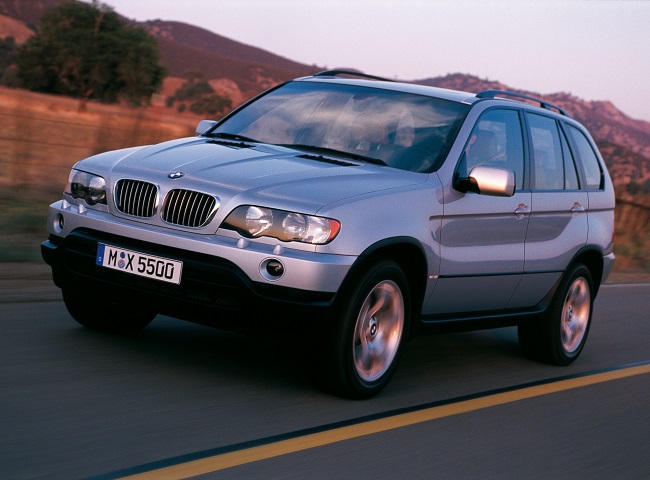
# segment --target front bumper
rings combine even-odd
[[[209,325],[235,330],[254,321],[274,323],[278,320],[301,319],[308,322],[317,310],[325,311],[330,307],[341,284],[356,257],[324,254],[253,242],[239,242],[235,239],[213,235],[198,235],[174,230],[164,231],[145,225],[116,218],[105,212],[82,209],[64,202],[58,202],[50,206],[49,223],[50,238],[41,245],[42,257],[52,268],[55,284],[61,288],[85,292],[95,298],[122,298],[147,304],[158,313]],[[167,283],[97,266],[95,262],[98,242],[184,262],[180,285]],[[270,259],[281,261],[286,270],[280,279],[265,278],[263,266]]]
[[[80,229],[64,238],[52,236],[41,245],[42,257],[52,267],[54,283],[59,287],[98,298],[98,309],[102,299],[123,299],[126,306],[133,302],[150,307],[158,313],[203,324],[234,330],[246,329],[256,321],[264,322],[289,321],[293,318],[305,318],[305,313],[309,311],[312,318],[315,311],[330,308],[336,294],[329,292],[314,292],[252,282],[236,265],[226,260],[91,231]],[[136,249],[141,252],[182,261],[183,269],[181,284],[175,285],[98,266],[95,262],[98,241],[124,248]]]

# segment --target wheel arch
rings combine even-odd
[[[395,237],[382,240],[368,247],[359,257],[352,267],[343,284],[343,289],[348,281],[353,281],[370,265],[381,260],[389,260],[395,262],[403,271],[409,284],[411,302],[410,331],[414,325],[414,320],[418,318],[421,312],[426,287],[427,271],[427,259],[424,249],[419,241],[411,237]]]
[[[604,266],[603,259],[603,253],[597,248],[593,246],[586,246],[577,252],[570,265],[574,265],[578,263],[584,264],[589,270],[591,274],[594,290],[594,297],[598,291],[601,284]]]

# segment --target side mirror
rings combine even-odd
[[[217,124],[217,122],[216,121],[208,120],[201,120],[197,126],[196,129],[196,135],[199,136],[203,134],[209,130]]]
[[[486,195],[510,197],[514,195],[515,189],[515,175],[513,171],[483,166],[476,166],[470,172],[468,178],[458,178],[454,187],[461,191],[466,192],[470,191]]]

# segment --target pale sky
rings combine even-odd
[[[351,67],[376,75],[407,80],[413,80],[455,73],[464,73],[501,82],[509,86],[544,94],[565,91],[587,100],[609,100],[630,117],[650,121],[650,0],[297,0],[104,0],[120,14],[140,21],[158,19],[180,21],[201,27],[234,40],[257,47],[302,63],[330,68]]]

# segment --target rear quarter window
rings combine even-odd
[[[582,166],[585,178],[585,183],[584,188],[592,190],[602,188],[603,173],[597,157],[589,141],[582,131],[570,125],[567,125],[569,134],[572,138],[574,144],[577,151],[577,155]]]
[[[564,166],[562,146],[556,122],[554,119],[539,115],[527,113],[526,116],[530,131],[532,147],[531,178],[532,188],[542,190],[562,190],[565,184],[564,173],[565,170]]]

